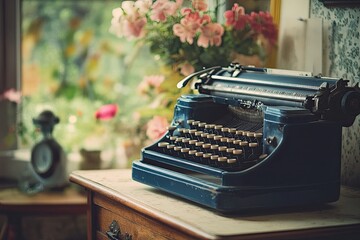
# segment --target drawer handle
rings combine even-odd
[[[109,231],[106,232],[107,237],[111,240],[132,240],[132,235],[128,234],[129,233],[122,234],[120,228],[120,227],[116,220],[113,220],[109,227]]]

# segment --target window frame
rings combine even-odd
[[[13,89],[20,91],[21,85],[21,49],[20,44],[21,38],[20,33],[21,35],[21,5],[20,0],[0,0],[0,68],[0,94],[4,93],[6,90]],[[19,117],[17,113],[19,108],[15,103],[7,101],[0,101],[0,112],[2,116],[0,127],[0,141],[2,141],[9,132],[9,128],[13,128],[15,122],[15,129],[10,133],[15,135],[13,139],[17,139],[16,128],[16,124]],[[17,140],[15,140],[13,144],[6,149],[0,149],[0,151],[17,149]]]

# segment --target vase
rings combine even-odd
[[[101,150],[88,150],[83,148],[81,149],[80,150],[80,154],[82,159],[79,168],[82,170],[87,170],[100,169],[102,160],[101,159]]]

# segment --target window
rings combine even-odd
[[[15,89],[22,92],[21,104],[15,104],[8,101],[1,101],[0,109],[5,113],[5,125],[0,126],[1,149],[14,149],[18,147],[30,148],[40,136],[36,132],[31,120],[42,110],[49,109],[59,116],[61,122],[55,127],[54,135],[68,152],[79,150],[85,146],[90,147],[98,147],[99,143],[108,145],[109,141],[101,138],[115,127],[126,134],[132,123],[133,110],[146,102],[136,96],[136,87],[145,75],[156,74],[159,68],[159,62],[155,60],[146,47],[120,39],[108,32],[110,25],[112,9],[120,6],[121,0],[75,0],[57,1],[35,0],[1,0],[1,24],[0,31],[5,37],[1,43],[1,57],[0,64],[2,79],[0,93],[10,89]],[[114,122],[99,122],[95,117],[95,113],[102,105],[116,103],[119,107],[116,126],[111,126]]]

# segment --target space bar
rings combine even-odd
[[[210,175],[217,177],[222,177],[222,176],[225,171],[221,169],[211,167],[211,166],[201,164],[193,162],[187,160],[164,154],[155,151],[149,150],[144,150],[142,153],[143,161],[147,162],[147,160],[150,160],[170,165],[197,172]]]

